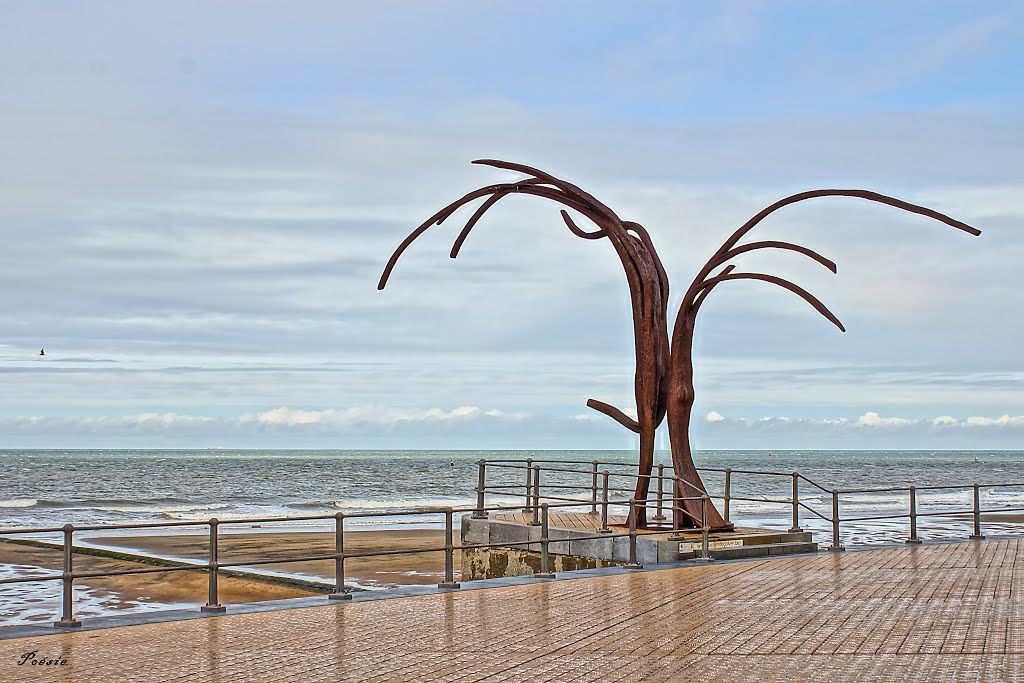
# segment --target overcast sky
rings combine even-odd
[[[736,227],[773,200],[804,189],[858,186],[930,206],[982,229],[978,239],[921,217],[853,199],[827,198],[786,208],[759,226],[753,238],[798,241],[839,263],[838,276],[785,251],[737,259],[739,267],[788,277],[821,298],[849,329],[843,335],[793,295],[761,282],[725,282],[703,308],[698,330],[695,437],[697,448],[1021,448],[1024,443],[1024,283],[1024,13],[1018,3],[678,3],[565,2],[524,5],[459,2],[307,3],[6,2],[0,12],[0,387],[0,447],[630,448],[634,435],[584,406],[590,396],[632,410],[633,354],[628,292],[619,261],[607,241],[581,241],[564,229],[555,207],[536,198],[511,197],[488,213],[454,262],[447,251],[471,209],[427,233],[407,251],[383,293],[375,284],[394,247],[424,218],[470,189],[516,176],[468,163],[477,157],[501,158],[544,168],[581,186],[650,231],[673,283],[672,314],[695,271]]]

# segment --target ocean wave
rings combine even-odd
[[[158,504],[188,503],[187,499],[170,497],[143,499],[115,498],[57,500],[45,499],[36,500],[33,507],[42,508],[65,509],[105,509],[110,506],[132,506],[147,507]]]
[[[476,507],[476,498],[464,497],[462,498],[434,498],[395,500],[373,499],[336,500],[290,503],[286,505],[287,509],[329,513],[339,510],[355,514],[362,513],[399,513],[403,512],[422,513],[440,513],[451,507],[457,510],[467,510]],[[522,505],[522,498],[489,496],[485,504],[490,507],[498,506],[513,507]],[[580,501],[584,505],[590,501]]]
[[[443,510],[448,507],[463,507],[472,504],[469,498],[450,499],[444,498],[434,499],[392,500],[377,499],[333,500],[299,503],[290,503],[285,506],[292,509],[309,510],[349,510],[372,511],[432,511]]]
[[[182,513],[220,510],[227,508],[228,504],[218,503],[212,504],[198,504],[160,507],[140,505],[126,506],[120,506],[98,507],[93,509],[107,512],[159,514]]]
[[[28,508],[37,505],[38,500],[34,499],[13,499],[7,500],[0,501],[0,508]]]

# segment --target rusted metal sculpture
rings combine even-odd
[[[562,204],[591,221],[598,229],[590,231],[579,228],[565,209],[560,210],[564,223],[575,236],[590,240],[607,238],[617,253],[624,270],[632,302],[635,355],[635,393],[637,420],[605,402],[591,399],[586,404],[639,435],[639,474],[635,494],[639,501],[647,498],[653,464],[656,429],[667,415],[673,466],[677,476],[695,488],[679,483],[675,493],[684,499],[705,488],[692,459],[689,430],[694,397],[692,348],[697,313],[710,292],[721,283],[730,280],[759,280],[782,287],[802,298],[843,332],[842,323],[816,298],[790,281],[768,274],[737,272],[729,261],[743,253],[768,248],[790,250],[809,257],[835,273],[836,264],[808,248],[788,242],[762,241],[738,245],[739,241],[768,215],[790,204],[817,197],[836,196],[858,197],[926,216],[976,236],[981,231],[936,211],[880,194],[863,190],[825,189],[794,194],[765,208],[739,228],[701,268],[682,300],[669,341],[667,314],[669,287],[668,276],[646,230],[638,223],[621,220],[611,209],[580,188],[540,170],[523,165],[495,160],[478,160],[474,163],[522,173],[527,177],[516,182],[496,184],[479,188],[440,210],[411,232],[391,256],[377,286],[383,290],[399,258],[414,240],[432,226],[439,225],[461,207],[486,196],[464,226],[449,254],[454,259],[479,219],[502,198],[514,193],[533,195]],[[726,529],[731,527],[713,506],[708,507],[708,524],[713,529]],[[701,501],[694,500],[683,502],[688,514],[684,524],[701,517]],[[645,511],[639,510],[637,523],[643,524]]]

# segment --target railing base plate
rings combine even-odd
[[[437,584],[438,589],[459,589],[461,586],[461,584],[457,582],[442,582]]]
[[[643,569],[644,564],[635,563],[637,564],[627,564],[623,565],[623,568],[629,570],[636,570]]]
[[[205,605],[200,608],[202,612],[207,613],[211,613],[218,614],[226,612],[226,607],[221,605]]]
[[[969,536],[969,539],[974,540],[983,540],[986,538],[985,535],[981,534],[973,534]]]
[[[348,593],[333,593],[328,595],[328,599],[336,601],[347,600],[352,600],[352,595]]]
[[[905,540],[906,545],[907,544],[921,544],[922,540],[918,538],[909,538]]]
[[[76,620],[72,620],[68,621],[61,620],[59,621],[55,621],[53,625],[56,627],[67,628],[72,628],[81,627],[81,622]]]
[[[534,578],[547,579],[552,579],[556,577],[556,574],[551,572],[539,572],[534,574]]]

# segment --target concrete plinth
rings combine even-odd
[[[461,536],[463,545],[478,544],[483,545],[498,544],[498,547],[463,550],[461,575],[465,581],[534,574],[540,571],[540,527],[531,526],[527,515],[505,515],[476,520],[468,515],[462,518]],[[629,537],[617,536],[629,530],[611,523],[612,537],[592,538],[600,535],[601,520],[595,515],[574,514],[551,515],[549,535],[549,571],[560,572],[628,564],[629,560]],[[728,532],[713,533],[709,537],[709,555],[714,559],[732,559],[818,552],[809,532],[792,532],[739,528]],[[669,540],[669,531],[648,534],[644,529],[637,539],[637,562],[642,565],[700,558],[701,534],[691,531],[681,533],[682,540]]]

